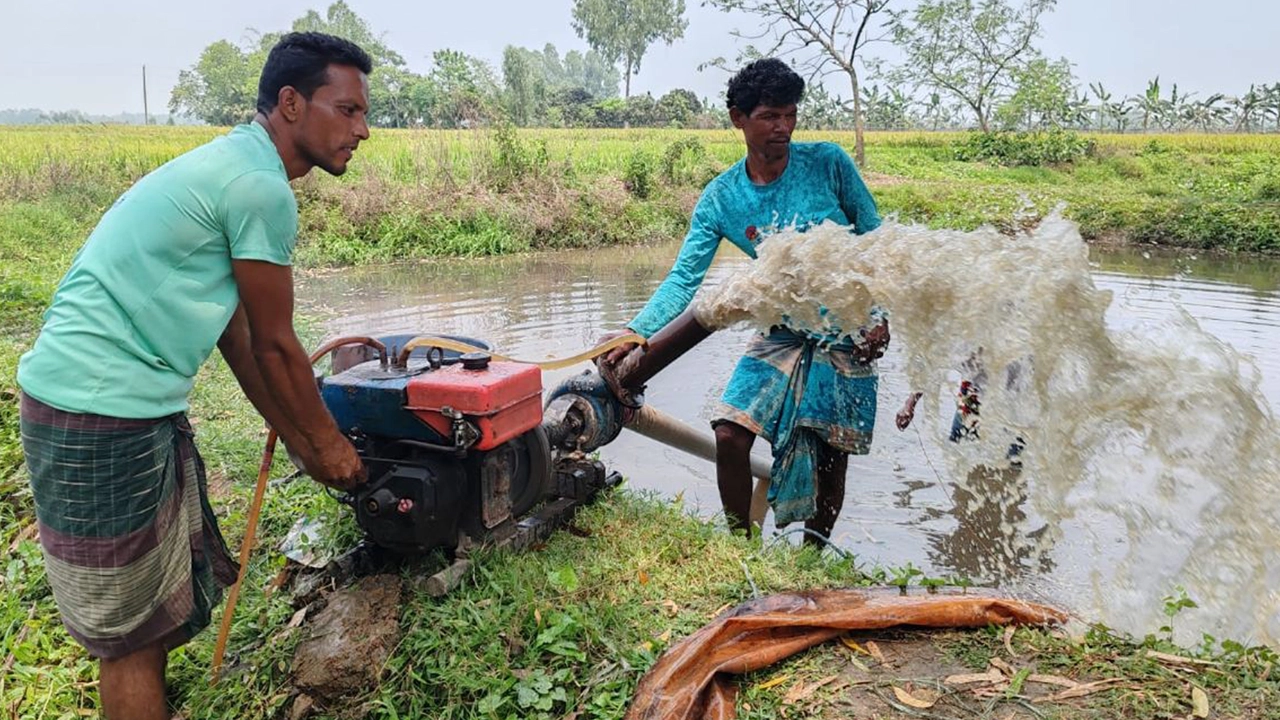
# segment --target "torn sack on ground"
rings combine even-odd
[[[895,588],[888,591],[845,589],[778,594],[747,602],[729,611],[667,651],[641,680],[625,720],[731,720],[735,715],[736,686],[728,676],[756,670],[852,630],[871,630],[902,626],[958,628],[1016,624],[1044,625],[1066,621],[1065,614],[1055,609],[974,590],[903,595]]]

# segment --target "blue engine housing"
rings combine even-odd
[[[354,357],[347,355],[345,362],[359,362],[321,381],[321,397],[343,434],[415,440],[437,444],[451,444],[452,440],[442,436],[412,413],[405,411],[407,383],[412,376],[430,371],[425,362],[427,348],[416,348],[410,356],[409,371],[380,367],[371,349],[363,348],[368,353]],[[378,337],[392,356],[417,334],[404,334]],[[489,344],[474,338],[459,336],[439,336],[487,349]],[[442,364],[458,363],[460,352],[445,350]]]

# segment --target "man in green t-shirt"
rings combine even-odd
[[[286,34],[269,54],[260,79],[255,120],[169,162],[141,179],[106,212],[62,279],[33,348],[20,360],[21,428],[49,581],[68,632],[100,660],[100,697],[108,720],[168,718],[163,681],[167,653],[209,624],[211,610],[236,574],[206,497],[203,469],[184,415],[195,374],[216,345],[249,398],[313,478],[333,488],[348,489],[364,481],[364,466],[321,402],[307,356],[294,331],[291,261],[298,228],[297,203],[288,182],[318,166],[333,175],[342,175],[358,144],[367,137],[369,55],[349,41],[316,32]]]

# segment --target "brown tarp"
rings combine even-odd
[[[729,611],[667,651],[642,679],[625,720],[732,720],[735,716],[736,686],[728,676],[753,671],[850,631],[907,626],[934,628],[971,628],[1013,624],[1041,625],[1064,622],[1066,615],[1055,609],[975,590],[903,595],[895,588],[889,591],[863,590],[824,590],[774,595],[747,602]]]

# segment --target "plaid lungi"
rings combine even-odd
[[[857,361],[849,344],[824,345],[807,334],[776,325],[768,334],[754,336],[725,389],[721,409],[712,425],[727,421],[741,426],[770,442],[773,458],[769,499],[778,527],[812,518],[816,512],[816,468],[820,442],[844,453],[866,455],[872,442],[877,403],[878,376],[875,364]]]
[[[67,631],[94,656],[106,659],[118,658],[158,642],[169,650],[187,641],[208,624],[222,588],[235,582],[237,565],[230,557],[207,499],[204,467],[192,441],[193,433],[183,414],[142,421],[60,411],[24,394],[21,403],[21,436],[33,492],[47,576]]]

